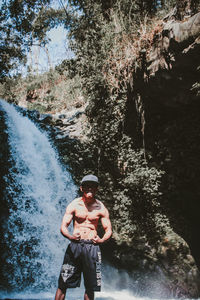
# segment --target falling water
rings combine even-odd
[[[6,243],[5,247],[7,252],[4,258],[5,264],[2,268],[6,278],[1,285],[3,289],[0,292],[0,298],[31,299],[53,299],[57,284],[57,280],[67,242],[61,235],[59,231],[60,225],[67,203],[75,197],[77,192],[77,187],[75,186],[69,173],[64,171],[58,159],[56,152],[49,141],[48,136],[37,128],[37,126],[26,117],[22,116],[13,106],[1,100],[0,105],[5,114],[5,120],[7,129],[10,157],[9,163],[11,167],[8,174],[5,179],[6,185],[5,193],[9,208],[9,216],[5,225],[5,231],[3,239]],[[103,283],[103,291],[96,294],[96,300],[117,300],[121,299],[132,300],[145,299],[138,296],[133,296],[136,292],[127,273],[119,273],[117,270],[106,265],[104,266]],[[83,298],[83,288],[69,291],[67,299],[72,300],[79,300]],[[124,290],[119,289],[119,282],[123,282]]]
[[[9,173],[5,179],[7,184],[6,192],[6,196],[9,202],[9,217],[7,221],[4,238],[7,243],[8,252],[5,269],[7,270],[7,288],[11,290],[17,289],[19,291],[29,290],[29,292],[36,291],[52,291],[55,287],[67,242],[60,234],[59,230],[61,221],[67,202],[72,200],[76,195],[76,187],[73,182],[69,173],[63,170],[58,161],[57,155],[50,143],[47,136],[38,129],[27,117],[21,116],[13,106],[1,100],[0,104],[2,109],[5,113],[5,119],[11,156],[10,158],[12,166],[9,171]]]

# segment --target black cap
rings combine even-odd
[[[90,174],[85,176],[84,176],[81,181],[81,185],[85,182],[93,182],[97,184],[97,186],[99,182],[97,177],[94,175]]]

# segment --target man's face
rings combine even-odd
[[[96,183],[94,182],[84,182],[80,188],[83,193],[85,198],[90,199],[92,199],[95,195],[97,191],[98,187]]]

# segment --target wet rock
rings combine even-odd
[[[64,119],[68,116],[65,114],[61,114],[57,116],[59,117],[57,118],[62,119]]]
[[[53,116],[50,114],[40,114],[39,117],[39,121],[40,121],[46,124],[51,124],[51,123],[53,120]]]

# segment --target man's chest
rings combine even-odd
[[[82,206],[77,206],[76,210],[75,211],[75,216],[76,220],[82,222],[87,220],[91,222],[93,222],[98,221],[101,216],[101,210],[96,208],[97,207],[89,208],[88,208],[85,206],[80,205]]]

